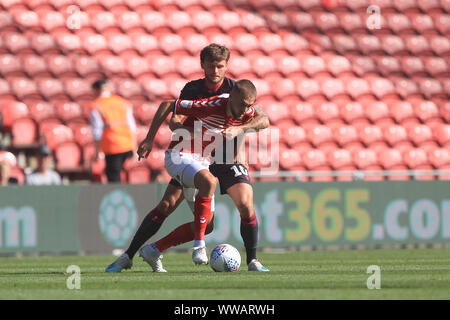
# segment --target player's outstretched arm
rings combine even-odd
[[[183,125],[182,121],[184,117],[184,116],[176,114],[174,114],[169,123],[169,126],[170,130],[174,132],[175,131],[178,129],[183,129],[189,131],[193,136],[194,132],[194,128],[191,126],[187,126]]]
[[[151,151],[153,146],[153,142],[157,132],[161,125],[170,113],[174,110],[175,100],[168,100],[162,102],[159,107],[153,119],[150,127],[146,137],[140,144],[137,151],[139,159],[143,158],[147,158]]]

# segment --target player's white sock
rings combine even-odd
[[[205,241],[206,240],[194,240],[194,247],[193,245],[194,249],[196,249],[201,247],[205,247],[206,246]]]

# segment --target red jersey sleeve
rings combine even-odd
[[[228,94],[223,95],[210,97],[210,98],[195,100],[186,100],[180,99],[176,100],[173,114],[176,114],[188,116],[193,116],[199,118],[206,117],[210,115],[219,113],[224,110],[222,110],[228,99]]]

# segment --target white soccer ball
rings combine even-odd
[[[227,244],[220,244],[213,249],[210,256],[210,265],[213,270],[217,272],[235,272],[239,269],[241,262],[241,257],[239,252],[236,248],[231,245]]]

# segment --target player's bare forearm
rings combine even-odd
[[[257,105],[253,108],[255,109],[255,114],[252,119],[252,120],[245,124],[239,127],[245,132],[252,130],[250,131],[259,131],[265,129],[269,127],[269,120],[267,116],[259,105]]]
[[[184,116],[178,115],[174,115],[171,119],[169,123],[169,127],[171,131],[174,131],[178,129],[183,129],[189,131],[192,135],[194,132],[194,128],[189,126],[184,126],[182,122]]]

